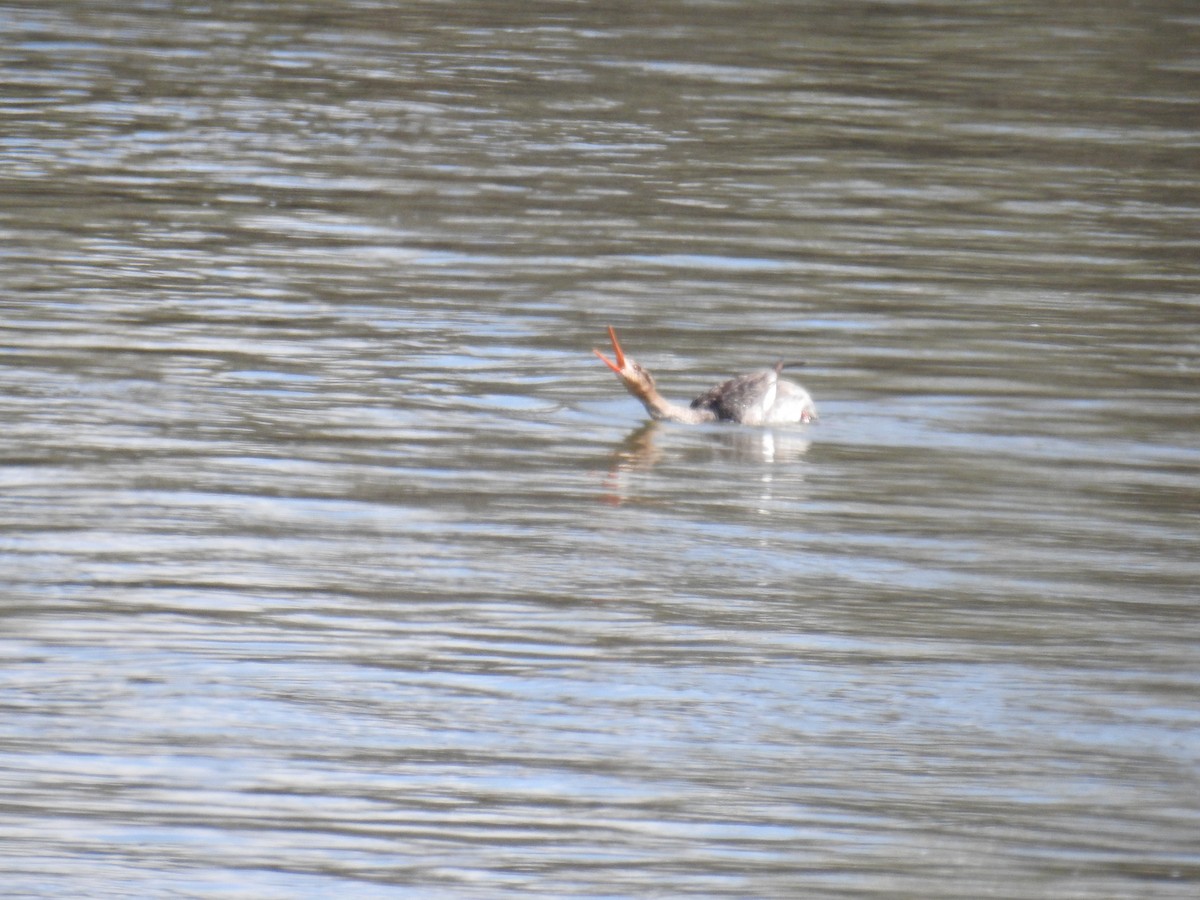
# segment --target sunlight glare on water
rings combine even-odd
[[[1187,4],[660,3],[636,9],[564,4],[56,4],[3,10],[0,159],[0,581],[5,712],[0,729],[0,878],[7,896],[239,896],[1187,897],[1200,881],[1200,643],[1196,621],[1200,188],[1196,179],[1195,15]],[[610,326],[676,402],[784,358],[818,402],[819,424],[771,429],[654,423],[592,354]]]

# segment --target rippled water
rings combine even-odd
[[[0,422],[0,876],[6,896],[353,896],[1192,897],[1200,880],[1199,369],[1200,20],[1191,4],[874,3],[394,4],[346,3],[56,4],[0,10]],[[668,394],[684,400],[735,373],[798,357],[822,421],[791,429],[653,425],[591,353],[611,323]]]

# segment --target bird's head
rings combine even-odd
[[[608,332],[612,345],[615,361],[608,359],[598,348],[593,351],[618,377],[629,391],[637,397],[646,397],[656,392],[655,381],[650,372],[624,353],[619,343],[613,326],[608,326]]]

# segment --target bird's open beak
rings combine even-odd
[[[615,331],[612,326],[608,326],[608,332],[616,359],[616,363],[609,359],[597,348],[592,351],[611,369],[620,376],[625,365],[625,357],[622,349],[618,341]]]

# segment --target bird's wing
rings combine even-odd
[[[709,390],[692,401],[691,407],[710,409],[719,420],[747,421],[747,416],[757,412],[760,417],[764,407],[769,407],[774,401],[778,369],[757,372],[735,377]]]

